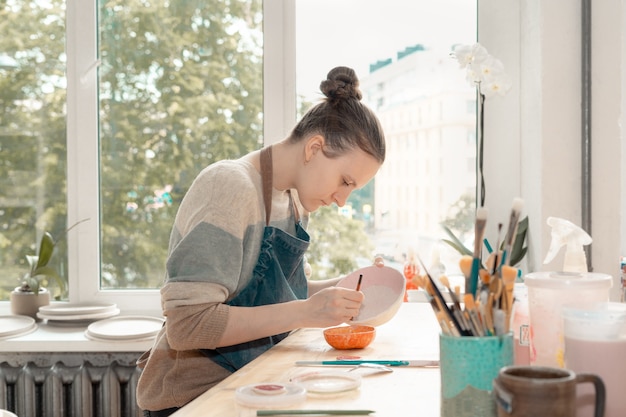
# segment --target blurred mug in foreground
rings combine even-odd
[[[601,378],[593,374],[575,373],[571,370],[558,368],[537,366],[512,366],[502,368],[493,382],[493,389],[496,400],[498,417],[546,416],[555,417],[576,417],[576,390],[577,384],[588,383],[593,384],[595,391],[595,417],[600,417],[604,416],[605,400],[605,389]]]

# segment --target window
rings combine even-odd
[[[365,207],[373,207],[374,227],[368,234],[371,242],[371,256],[364,251],[360,264],[370,263],[373,253],[382,252],[390,265],[400,266],[409,250],[416,250],[428,264],[432,252],[455,254],[439,244],[442,233],[441,223],[451,214],[451,210],[475,184],[475,170],[467,171],[467,161],[475,155],[475,141],[467,142],[470,132],[475,131],[475,118],[467,114],[468,101],[475,104],[475,91],[466,82],[457,62],[449,56],[454,44],[470,44],[476,41],[476,2],[463,0],[432,2],[393,0],[382,2],[375,0],[342,1],[330,0],[297,0],[296,5],[296,90],[303,102],[315,103],[320,96],[318,85],[332,67],[342,65],[354,68],[360,79],[365,102],[378,113],[386,135],[388,152],[385,163],[373,181],[365,189],[373,188],[372,199],[368,201],[355,192],[349,201],[356,219]],[[468,207],[465,231],[468,236],[473,226],[473,210]],[[417,199],[410,198],[413,190],[422,190]],[[316,227],[315,214],[311,221],[311,227]],[[359,239],[355,246],[363,247],[363,241]]]
[[[263,62],[262,1],[232,2],[227,8],[217,2],[123,3],[100,1],[98,11],[98,47],[100,67],[98,72],[99,134],[101,289],[159,288],[163,281],[163,268],[172,223],[179,204],[194,177],[206,166],[220,159],[235,158],[262,146],[263,124],[263,103],[262,68]]]
[[[113,301],[125,309],[158,307],[158,291],[145,291],[161,286],[169,233],[179,201],[196,174],[213,160],[236,157],[263,145],[264,118],[263,99],[263,4],[261,0],[230,2],[227,8],[220,1],[178,2],[69,2],[54,0],[33,3],[21,0],[5,1],[1,26],[5,35],[0,40],[0,75],[2,108],[6,110],[0,120],[2,191],[0,196],[1,246],[0,264],[16,279],[1,283],[0,300],[5,299],[26,267],[26,254],[34,254],[41,230],[49,230],[59,242],[54,260],[62,275],[70,277],[69,294],[58,291],[55,296],[73,301]],[[65,236],[67,226],[85,219],[82,223]]]
[[[66,191],[67,157],[65,144],[66,132],[66,80],[65,75],[67,60],[66,47],[65,2],[56,0],[37,2],[10,0],[0,5],[0,109],[0,207],[0,300],[7,299],[10,291],[21,283],[19,279],[28,267],[26,256],[34,253],[44,228],[61,237],[66,226]],[[55,266],[62,272],[67,270],[67,241],[62,239],[58,244],[61,254],[56,259]]]
[[[438,185],[429,183],[437,165],[426,157],[450,151],[433,145],[448,138],[445,104],[437,117],[431,109],[438,109],[441,98],[419,99],[417,90],[430,84],[421,68],[448,70],[450,44],[457,42],[471,42],[475,39],[476,3],[459,0],[441,2],[445,7],[438,11],[431,3],[358,1],[359,17],[347,19],[340,16],[354,16],[354,1],[233,1],[226,7],[218,0],[195,2],[100,2],[51,0],[33,3],[22,0],[9,0],[1,5],[0,72],[0,152],[0,265],[3,269],[0,298],[5,301],[25,267],[25,256],[34,252],[42,230],[50,230],[59,241],[54,261],[61,274],[69,277],[69,293],[60,296],[71,301],[111,301],[128,310],[159,308],[157,287],[161,284],[168,237],[178,202],[197,172],[213,160],[236,156],[285,137],[295,120],[296,100],[289,82],[295,75],[301,109],[317,99],[318,84],[329,69],[336,64],[353,66],[361,77],[367,102],[378,112],[386,128],[391,149],[379,181],[355,195],[349,215],[362,222],[381,248],[398,238],[397,229],[403,229],[401,239],[414,239],[418,228],[428,241],[448,205],[460,197]],[[469,21],[464,33],[448,38],[449,30],[431,38],[434,28],[426,23],[436,19],[457,28]],[[412,210],[396,211],[393,202],[398,197],[426,207],[423,216]],[[454,163],[464,168],[473,142],[462,140],[464,158]],[[397,181],[405,172],[402,166],[413,163],[411,182]],[[394,153],[394,138],[411,141]],[[459,127],[461,139],[469,137],[464,131],[473,129],[472,122]],[[464,76],[453,65],[447,79]],[[414,163],[402,153],[405,148],[416,154]],[[291,31],[295,14],[297,55]],[[318,27],[330,17],[342,23]],[[398,260],[406,249],[399,246],[393,256]],[[86,218],[66,236],[67,227]],[[468,86],[463,101],[471,100],[472,91]],[[339,27],[348,30],[341,35],[334,32]],[[272,101],[262,94],[272,90]],[[391,28],[384,27],[384,21],[393,21]]]

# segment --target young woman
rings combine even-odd
[[[338,67],[331,70],[320,86],[326,98],[307,112],[286,139],[236,160],[220,161],[204,169],[195,180],[181,203],[172,231],[166,268],[166,281],[161,291],[163,313],[167,320],[152,348],[138,362],[143,369],[137,388],[137,401],[146,416],[167,416],[245,365],[285,337],[293,329],[306,327],[330,327],[346,322],[358,314],[363,294],[354,290],[333,286],[339,280],[308,281],[304,274],[303,256],[309,245],[309,237],[305,230],[309,214],[321,206],[336,204],[343,207],[352,191],[364,186],[375,175],[385,158],[385,139],[377,117],[362,103],[356,75],[351,68]]]

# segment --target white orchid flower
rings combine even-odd
[[[472,86],[476,87],[479,93],[489,97],[495,94],[504,95],[511,89],[511,83],[504,71],[504,66],[501,61],[488,54],[488,50],[478,43],[471,45],[457,45],[451,55],[458,61],[461,68],[466,70],[466,81]]]
[[[493,78],[486,80],[481,83],[481,91],[485,96],[487,98],[492,96],[496,94],[503,96],[510,90],[511,86],[510,80],[506,77],[503,76],[498,78]]]
[[[481,75],[480,68],[476,65],[469,65],[466,69],[466,80],[469,84],[470,85],[475,87],[480,84],[483,80],[483,77]]]
[[[491,56],[489,56],[479,63],[480,71],[482,79],[485,80],[496,77],[499,75],[504,74],[504,67],[501,61]]]
[[[463,69],[467,67],[473,60],[472,47],[467,45],[457,45],[451,54],[453,58],[457,59],[460,68]]]
[[[487,50],[479,44],[477,43],[473,45],[457,45],[451,55],[456,58],[459,63],[461,69],[467,68],[469,66],[474,63],[483,61],[488,55]]]
[[[466,79],[469,84],[475,88],[480,98],[479,103],[479,111],[480,119],[482,122],[484,115],[484,102],[486,98],[496,94],[504,96],[510,89],[512,84],[504,70],[504,66],[501,61],[489,55],[486,49],[478,43],[471,45],[460,45],[456,46],[450,55],[454,58],[458,60],[460,68],[466,70]],[[477,141],[478,151],[481,155],[478,155],[480,180],[480,207],[484,206],[485,198],[485,188],[483,168],[483,156],[484,132],[481,125]]]

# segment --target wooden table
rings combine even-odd
[[[282,342],[175,413],[174,417],[241,417],[256,416],[256,410],[238,405],[235,400],[235,391],[238,387],[254,383],[280,382],[285,383],[295,376],[306,372],[334,370],[348,371],[346,367],[302,367],[294,365],[296,361],[309,360],[333,360],[342,355],[356,355],[366,359],[439,359],[438,338],[439,328],[429,303],[403,303],[398,312],[391,321],[378,327],[376,338],[367,348],[360,350],[339,351],[329,346],[325,341],[321,329],[301,329],[294,332]],[[308,395],[304,403],[292,408],[297,409],[373,409],[376,417],[395,417],[408,415],[421,416],[440,416],[440,368],[394,367],[392,373],[383,373],[364,368],[353,371],[361,374],[362,380],[360,388],[345,393]]]

